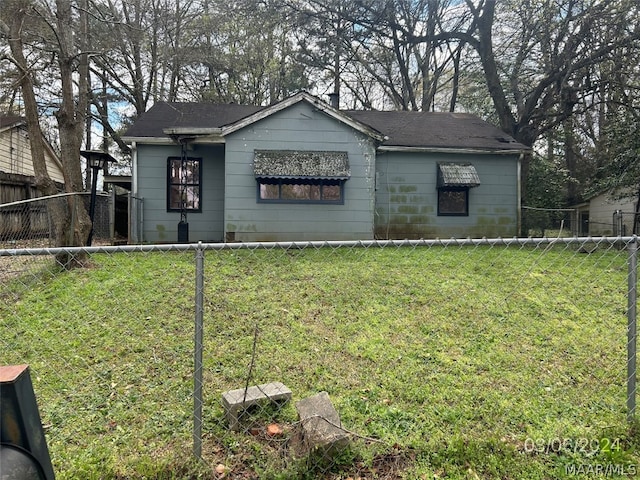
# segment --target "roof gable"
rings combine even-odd
[[[29,140],[28,129],[26,118],[16,115],[4,115],[0,114],[0,133],[3,141],[13,141],[9,139],[13,132],[19,131],[25,134],[19,136],[17,141],[21,144],[16,148],[24,153],[26,159],[27,157],[29,166],[25,168],[28,173],[14,171],[13,166],[9,166],[7,173],[13,173],[33,175],[33,161],[31,155],[31,144]],[[57,182],[64,183],[64,179],[63,166],[56,152],[44,135],[43,136],[45,159],[50,177]],[[3,160],[0,157],[0,168]]]
[[[303,91],[296,94],[282,101],[265,108],[233,124],[228,125],[222,129],[222,135],[224,136],[244,128],[258,121],[259,121],[300,102],[307,102],[317,109],[334,119],[381,142],[385,139],[384,135],[375,129],[368,125],[355,119],[344,112],[336,109],[315,97]]]

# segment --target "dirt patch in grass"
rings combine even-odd
[[[255,423],[235,437],[238,444],[243,446],[241,451],[230,456],[228,449],[213,437],[206,438],[203,444],[204,457],[210,459],[210,465],[214,471],[214,478],[245,479],[261,479],[264,471],[281,472],[283,478],[319,478],[341,480],[371,479],[388,480],[404,478],[407,470],[414,464],[417,454],[415,450],[398,445],[384,446],[376,445],[378,452],[369,458],[364,458],[357,452],[366,451],[366,440],[355,437],[351,439],[351,446],[339,451],[308,451],[305,444],[298,424],[278,424],[280,432],[275,436],[268,431],[271,425]],[[269,458],[269,465],[255,463],[260,458]]]

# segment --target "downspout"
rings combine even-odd
[[[632,231],[631,233],[632,235],[636,235],[638,230],[639,217],[640,213],[640,188],[638,191],[638,195],[635,207],[633,223]]]
[[[138,199],[138,186],[137,169],[138,165],[137,150],[137,144],[134,140],[131,144],[132,174],[132,190],[129,199],[129,221],[130,237],[129,241],[135,243],[141,243],[144,241],[143,236],[143,229],[142,209],[139,208]]]
[[[131,144],[132,171],[132,192],[136,197],[138,193],[137,167],[137,144],[134,140]]]
[[[524,157],[524,153],[521,153],[518,158],[517,167],[517,226],[516,235],[522,235],[522,216],[521,193],[522,189],[521,184],[521,169],[522,161]]]

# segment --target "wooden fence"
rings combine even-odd
[[[23,202],[27,200],[38,199],[41,195],[35,186],[35,177],[0,172],[0,240],[34,238],[48,236],[50,231],[49,218],[46,203],[35,201]]]

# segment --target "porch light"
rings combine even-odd
[[[92,170],[92,175],[91,198],[89,214],[91,222],[91,229],[87,241],[87,246],[91,246],[93,233],[93,226],[95,213],[98,172],[106,167],[109,162],[117,162],[117,160],[108,153],[104,151],[84,150],[79,153],[87,159],[87,164]]]

